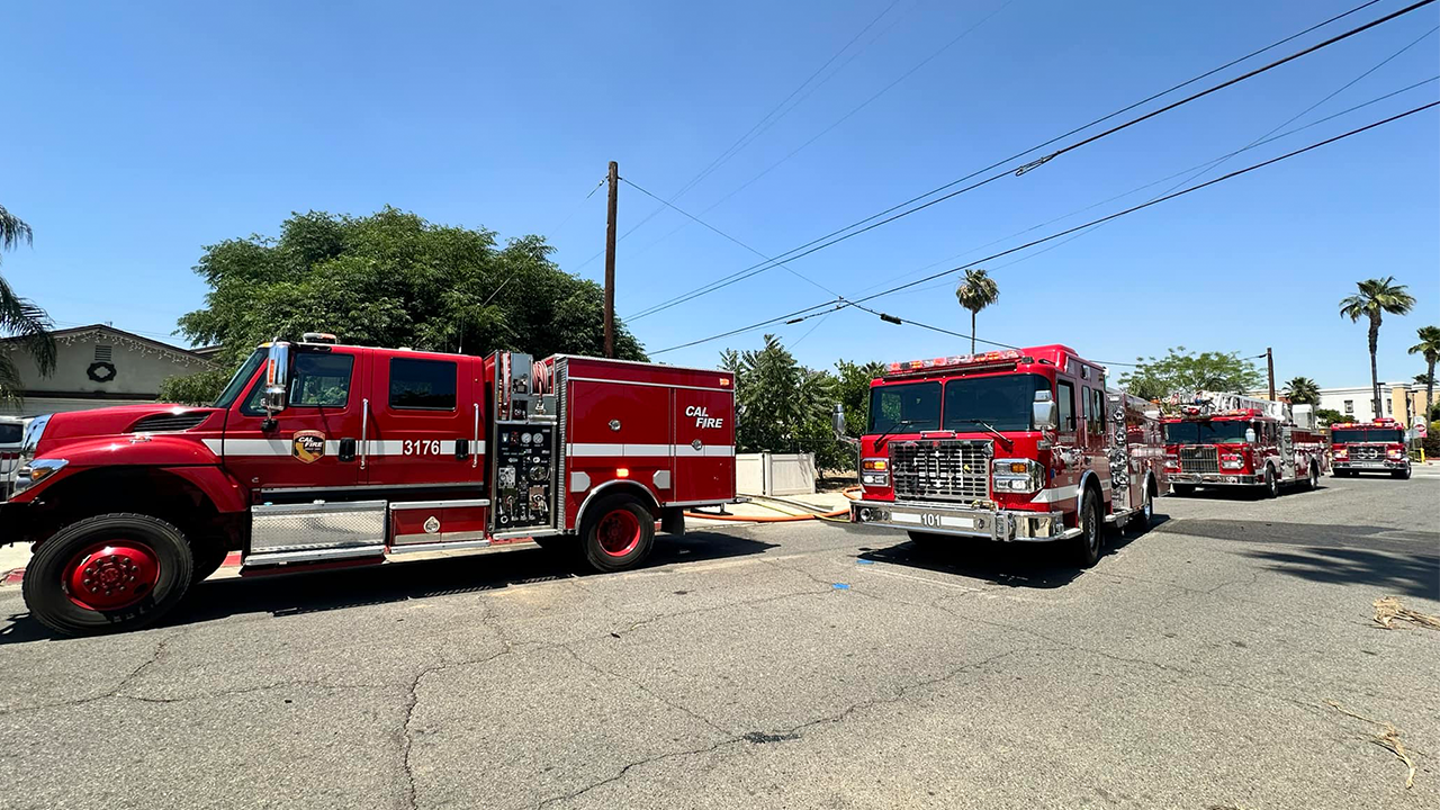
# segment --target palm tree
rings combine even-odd
[[[1377,418],[1383,415],[1377,366],[1378,336],[1384,312],[1399,315],[1407,314],[1415,304],[1415,300],[1406,290],[1406,285],[1394,285],[1394,276],[1383,279],[1370,279],[1357,282],[1358,293],[1340,301],[1340,315],[1357,323],[1363,316],[1369,319],[1368,343],[1372,376],[1372,390],[1374,413]]]
[[[1408,349],[1409,354],[1421,354],[1427,363],[1427,373],[1423,380],[1426,386],[1426,405],[1423,420],[1428,421],[1434,406],[1433,398],[1435,373],[1437,363],[1440,359],[1440,327],[1434,326],[1423,326],[1416,331],[1420,342]]]
[[[976,347],[975,328],[978,312],[999,300],[999,293],[997,284],[984,269],[973,268],[966,271],[964,279],[956,290],[957,300],[962,307],[972,312],[971,353],[975,353]]]
[[[1285,394],[1292,404],[1300,404],[1317,405],[1320,397],[1320,390],[1317,382],[1307,377],[1300,376],[1292,379],[1286,384]]]
[[[17,295],[4,278],[0,276],[0,335],[20,337],[33,356],[42,374],[48,374],[54,369],[56,350],[53,340],[48,333],[52,325],[45,311],[28,300]],[[33,234],[29,225],[0,206],[0,249],[10,250],[22,243],[32,244]],[[0,350],[0,399],[16,400],[23,384],[10,352]]]

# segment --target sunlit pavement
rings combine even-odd
[[[1419,473],[1414,479],[1325,479],[1322,491],[1290,493],[1275,501],[1214,495],[1160,500],[1164,523],[1142,536],[1120,538],[1095,568],[1077,573],[1047,549],[964,545],[928,556],[895,534],[816,522],[707,530],[660,543],[654,566],[630,574],[575,576],[539,549],[273,580],[210,580],[170,624],[142,632],[86,640],[57,640],[25,615],[18,587],[0,587],[1,807],[796,808],[820,807],[1047,808],[1327,808],[1440,806],[1440,632],[1409,626],[1387,631],[1373,623],[1372,601],[1391,594],[1420,612],[1440,615],[1440,482]],[[1407,765],[1376,739],[1392,723],[1418,771],[1406,790]]]

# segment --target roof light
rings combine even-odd
[[[998,350],[978,354],[946,357],[889,363],[888,373],[901,373],[920,370],[929,370],[1001,362],[1020,361],[1022,356],[1018,350]]]

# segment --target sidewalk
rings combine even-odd
[[[687,517],[687,528],[694,529],[772,522],[776,519],[807,514],[805,507],[809,507],[811,512],[830,513],[847,509],[850,501],[842,492],[830,492],[805,495],[783,496],[785,502],[751,496],[755,499],[745,503],[724,505],[723,510],[709,507],[702,512],[691,512],[690,515],[709,513],[717,514],[717,519]],[[30,544],[17,543],[0,547],[0,585],[20,584],[31,554]],[[220,570],[212,578],[238,576],[240,553],[231,553]],[[436,551],[435,555],[452,555],[473,553],[469,551]],[[406,556],[406,560],[421,559],[431,555],[422,553]]]

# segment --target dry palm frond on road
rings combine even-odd
[[[1383,729],[1380,733],[1371,736],[1371,742],[1389,750],[1409,768],[1406,780],[1406,790],[1413,788],[1414,780],[1417,769],[1413,761],[1409,756],[1401,739],[1401,732],[1392,724],[1367,717],[1345,707],[1336,701],[1327,699],[1325,704],[1348,716],[1370,723]]]
[[[1388,596],[1376,600],[1373,604],[1375,611],[1374,621],[1386,629],[1396,629],[1394,623],[1397,619],[1411,622],[1417,625],[1431,629],[1440,630],[1440,617],[1429,615],[1404,607],[1396,597]]]

